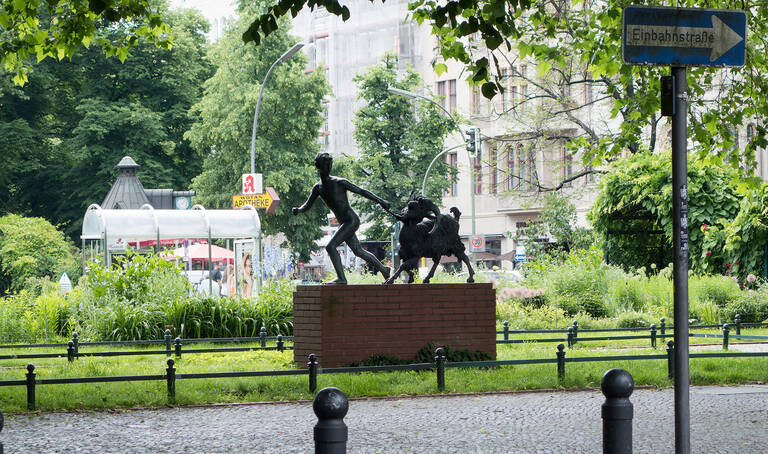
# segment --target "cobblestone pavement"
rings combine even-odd
[[[349,453],[601,453],[601,430],[600,407],[604,399],[599,391],[578,392],[540,392],[471,396],[454,396],[377,400],[353,400],[345,420],[349,427]],[[119,412],[59,413],[8,416],[0,437],[7,453],[307,453],[313,452],[312,428],[316,420],[309,403],[291,403],[191,408],[168,408]],[[768,384],[736,387],[691,387],[692,453],[768,453]],[[660,454],[674,452],[673,390],[636,390],[631,398],[635,408],[634,431],[634,452]]]

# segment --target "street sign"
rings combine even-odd
[[[623,63],[639,65],[689,66],[744,66],[745,57],[747,26],[746,13],[741,10],[629,6],[623,9],[622,50]]]
[[[484,237],[479,235],[475,235],[470,238],[470,252],[485,252],[485,242]]]
[[[265,209],[267,214],[272,214],[275,212],[280,200],[274,189],[270,187],[265,187],[266,192],[259,194],[248,194],[232,195],[232,205],[233,209],[238,209],[246,205],[250,205],[258,209]]]
[[[262,174],[258,173],[251,173],[249,174],[242,174],[242,191],[243,195],[248,195],[259,194],[263,193]]]
[[[515,249],[514,260],[516,262],[522,262],[527,260],[526,249],[524,245],[518,245],[516,251]]]

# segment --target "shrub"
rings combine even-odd
[[[651,324],[649,314],[641,313],[632,311],[634,312],[626,312],[619,314],[617,318],[616,325],[619,328],[637,328],[650,327]]]
[[[44,218],[29,218],[10,214],[0,218],[0,294],[22,291],[30,279],[49,277],[57,280],[62,273],[66,272],[74,284],[82,273],[77,250],[65,236]]]
[[[737,282],[735,282],[728,277],[719,275],[714,275],[710,276],[694,276],[689,280],[690,293],[693,297],[701,301],[709,300],[721,307],[725,307],[730,303],[739,299],[742,293]]]
[[[559,327],[563,327],[569,322],[569,318],[564,310],[550,305],[544,305],[540,307],[525,306],[515,299],[509,299],[509,300],[498,302],[496,308],[496,316],[498,321],[508,321],[512,329],[553,329]]]
[[[747,291],[743,293],[741,298],[728,304],[725,309],[725,313],[727,321],[731,322],[735,319],[735,315],[739,314],[742,322],[753,323],[762,321],[768,319],[768,299],[764,298],[763,292]]]

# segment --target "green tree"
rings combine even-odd
[[[576,207],[569,199],[559,192],[546,192],[543,197],[543,204],[540,213],[536,220],[529,220],[528,226],[521,231],[517,232],[516,240],[525,242],[527,255],[536,256],[541,252],[545,251],[548,245],[537,241],[525,241],[548,237],[557,250],[567,253],[579,249],[589,249],[595,242],[596,238],[591,230],[577,225]]]
[[[0,218],[0,294],[20,291],[28,285],[30,279],[48,277],[57,279],[65,271],[75,283],[80,274],[80,264],[78,251],[65,236],[46,220],[41,218],[29,218],[11,214]]]
[[[22,88],[8,87],[0,93],[0,128],[13,134],[14,142],[8,144],[13,165],[9,166],[8,186],[11,196],[4,210],[47,217],[75,237],[86,206],[103,199],[115,174],[114,165],[125,155],[131,155],[143,166],[139,175],[147,186],[185,188],[201,170],[201,160],[183,135],[193,121],[188,109],[199,99],[204,81],[213,71],[205,55],[207,23],[200,14],[191,10],[169,11],[165,8],[162,15],[173,31],[176,45],[171,49],[163,49],[147,43],[139,43],[133,47],[133,57],[125,63],[105,57],[99,49],[89,48],[62,62],[43,61],[30,68],[29,83]],[[95,33],[112,41],[119,41],[128,32],[121,27],[101,26]],[[24,129],[22,121],[27,123],[29,129]]]
[[[198,195],[197,200],[208,207],[225,208],[231,206],[231,196],[240,192],[241,175],[250,171],[250,150],[253,116],[262,81],[271,64],[297,41],[286,33],[288,26],[284,24],[279,33],[274,33],[258,47],[244,46],[240,40],[242,31],[263,7],[240,6],[239,11],[241,18],[211,50],[209,57],[218,69],[206,83],[203,98],[192,108],[197,120],[186,136],[204,157],[203,172],[194,179],[193,186]],[[318,208],[299,217],[291,215],[290,208],[303,203],[317,177],[312,162],[319,149],[317,134],[323,120],[323,99],[329,92],[329,85],[320,71],[304,75],[305,59],[301,53],[275,67],[264,91],[261,103],[255,150],[256,171],[263,174],[264,185],[275,189],[281,200],[276,213],[269,215],[261,214],[263,232],[267,234],[284,233],[293,248],[307,260],[310,250],[317,249],[314,243],[321,235],[320,225],[325,221],[325,214]]]
[[[170,48],[170,28],[163,20],[160,12],[165,3],[150,0],[16,0],[3,2],[0,11],[0,29],[2,33],[2,44],[0,48],[0,63],[5,70],[11,73],[16,84],[22,85],[28,81],[28,73],[33,64],[31,60],[41,61],[49,57],[61,60],[67,57],[71,58],[82,46],[89,48],[93,43],[101,47],[107,56],[116,56],[123,62],[140,39],[161,47]],[[121,28],[125,31],[116,39],[111,39],[98,32],[106,23],[108,27]]]
[[[648,266],[653,263],[660,269],[665,267],[671,262],[673,229],[672,194],[672,177],[669,169],[670,153],[640,153],[613,163],[600,184],[600,192],[589,214],[589,218],[596,232],[603,237],[603,248],[607,262],[630,268]],[[689,252],[693,269],[708,272],[725,272],[724,267],[715,266],[715,260],[720,261],[724,259],[719,251],[715,250],[715,257],[708,258],[706,251],[713,248],[705,246],[705,231],[713,226],[720,229],[739,214],[741,197],[748,188],[747,183],[739,178],[737,172],[722,166],[717,157],[701,158],[691,154],[688,159],[688,186],[689,208],[688,214]]]
[[[388,92],[389,86],[409,91],[418,90],[422,84],[420,76],[411,68],[407,68],[402,76],[398,76],[398,66],[395,56],[386,56],[381,64],[354,78],[359,88],[359,96],[366,104],[355,113],[353,122],[355,126],[355,139],[361,154],[351,165],[357,183],[391,203],[393,211],[404,205],[411,191],[421,191],[421,185],[429,163],[443,148],[445,136],[453,129],[452,121],[430,102],[414,102],[408,99]],[[393,219],[376,204],[368,199],[356,197],[353,204],[371,225],[365,233],[369,239],[386,240],[390,238]],[[451,169],[441,161],[431,171],[427,186],[427,195],[439,205],[442,199],[442,194],[450,184]]]

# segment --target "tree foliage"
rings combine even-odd
[[[361,154],[351,164],[355,182],[391,203],[393,210],[398,211],[405,205],[411,191],[421,192],[423,178],[432,159],[442,151],[445,137],[454,127],[452,121],[433,104],[425,101],[418,102],[387,92],[388,87],[394,87],[408,91],[418,91],[422,83],[420,76],[409,67],[398,77],[398,63],[394,56],[385,56],[382,63],[355,77],[359,90],[359,96],[365,104],[355,114],[354,120],[355,130],[354,135]],[[355,197],[352,203],[366,220],[373,223],[365,232],[368,239],[389,240],[393,218],[383,212],[376,203],[361,197]],[[427,196],[440,205],[443,193],[450,184],[451,170],[442,159],[431,169],[427,185]]]
[[[176,45],[171,49],[158,48],[149,43],[138,42],[132,49],[133,58],[123,63],[115,59],[106,58],[100,50],[92,47],[76,54],[73,58],[58,62],[48,59],[31,66],[28,83],[24,87],[0,86],[0,128],[7,146],[6,165],[0,175],[8,200],[0,206],[3,213],[14,212],[47,217],[74,236],[85,209],[90,203],[99,203],[106,194],[115,175],[114,165],[125,155],[132,155],[142,167],[138,174],[147,187],[185,188],[201,168],[200,159],[183,135],[193,121],[188,112],[202,91],[202,82],[212,73],[212,66],[205,57],[207,24],[200,14],[189,10],[176,12],[161,9],[162,16],[174,34]],[[95,34],[111,41],[120,41],[129,32],[123,28],[107,24],[97,27]]]
[[[250,172],[250,151],[253,117],[260,86],[271,64],[297,41],[287,34],[288,24],[281,24],[280,31],[272,34],[257,47],[243,45],[239,38],[242,31],[263,7],[241,7],[241,18],[211,50],[209,57],[218,69],[206,83],[203,98],[192,108],[197,120],[186,136],[204,157],[202,173],[194,179],[193,186],[198,195],[197,200],[209,207],[224,208],[231,206],[231,196],[240,192],[241,174]],[[278,64],[272,73],[264,91],[256,135],[255,157],[256,171],[263,174],[264,185],[275,189],[281,200],[276,213],[269,215],[261,214],[263,231],[267,234],[284,233],[293,248],[307,258],[310,250],[316,249],[314,241],[321,236],[320,223],[327,222],[321,210],[313,210],[302,217],[291,216],[290,207],[302,205],[317,177],[312,164],[319,147],[317,133],[323,121],[323,99],[329,92],[329,85],[320,71],[304,75],[305,59],[300,52],[288,61]]]
[[[671,160],[669,153],[640,153],[615,162],[600,183],[600,192],[589,214],[594,229],[603,237],[603,248],[608,262],[629,268],[656,265],[659,270],[672,261],[673,218],[672,195],[672,178],[669,168]],[[739,178],[736,172],[723,166],[717,158],[699,158],[690,154],[688,162],[688,208],[689,253],[693,269],[708,272],[725,272],[723,250],[712,250],[705,238],[705,231],[713,226],[721,229],[740,214],[740,199],[750,184]]]
[[[61,60],[67,57],[72,58],[80,47],[90,48],[92,43],[101,47],[107,56],[115,56],[124,61],[133,47],[143,40],[159,47],[171,48],[171,29],[164,21],[160,11],[162,3],[150,0],[10,0],[3,2],[0,11],[0,30],[2,34],[2,44],[0,48],[0,63],[5,70],[13,74],[13,81],[20,86],[26,83],[34,59],[39,62],[49,57]],[[98,32],[106,26],[125,31],[115,37],[109,37]]]
[[[29,218],[11,214],[0,218],[0,294],[21,291],[27,284],[30,279],[48,277],[57,280],[64,271],[75,282],[81,273],[78,250],[64,235],[45,219],[39,218]]]
[[[577,225],[576,207],[567,197],[558,192],[547,192],[543,197],[543,204],[537,219],[529,221],[528,225],[522,231],[518,230],[515,238],[516,242],[524,242],[527,255],[536,257],[540,252],[544,252],[548,247],[566,253],[580,249],[589,249],[595,241],[594,235],[592,231]],[[529,241],[541,238],[548,238],[550,242]]]

